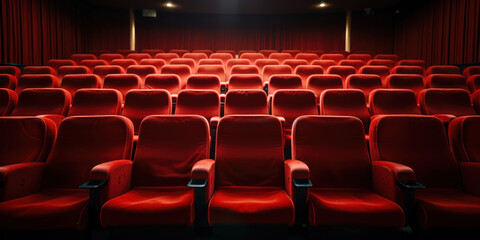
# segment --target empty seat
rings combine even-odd
[[[232,56],[232,58],[235,58],[236,56],[236,54],[234,50],[218,50],[214,53],[228,54]],[[213,54],[210,57],[211,59]],[[219,56],[221,55],[217,55],[215,56]],[[229,59],[231,58],[227,58],[227,60]]]
[[[285,163],[283,153],[282,125],[279,119],[273,116],[226,116],[219,121],[217,133],[216,161],[209,160],[208,176],[214,176],[214,187],[213,180],[210,186],[215,188],[208,205],[208,221],[209,225],[224,224],[269,224],[292,225],[294,221],[294,205],[285,188]],[[204,179],[208,179],[202,167],[202,175],[196,173],[200,167],[194,166],[193,174]],[[207,163],[203,162],[202,166]]]
[[[219,95],[221,92],[221,84],[220,79],[218,76],[210,74],[200,74],[196,75],[192,75],[188,77],[186,84],[185,89],[209,90],[213,90],[217,92]]]
[[[467,79],[467,83],[469,88],[472,93],[479,89],[480,89],[480,74],[475,74],[477,75],[472,75]]]
[[[370,54],[357,54],[353,53],[355,54],[350,54],[347,56],[347,60],[360,60],[364,62],[365,63],[366,63],[373,58],[372,57]]]
[[[21,72],[19,68],[15,66],[0,66],[0,74],[9,74],[15,76],[17,79],[20,76]]]
[[[399,56],[394,54],[379,54],[377,55],[376,55],[374,59],[390,60],[392,61],[396,64],[399,60]]]
[[[283,65],[287,65],[291,67],[293,71],[294,70],[295,70],[297,66],[304,65],[308,65],[308,62],[306,60],[300,59],[286,59],[283,63]]]
[[[202,59],[200,60],[198,65],[200,66],[201,65],[221,65],[223,66],[224,64],[222,60],[218,59]]]
[[[58,87],[59,83],[58,79],[54,75],[44,74],[25,74],[27,75],[23,75],[18,78],[18,82],[16,87],[15,90],[18,94],[27,88],[54,88]]]
[[[68,230],[84,230],[88,223],[89,192],[85,189],[79,189],[79,186],[89,180],[91,175],[95,177],[95,169],[108,169],[110,161],[130,158],[132,152],[133,132],[133,126],[129,120],[121,116],[79,117],[66,118],[59,127],[56,141],[49,157],[45,163],[26,163],[18,167],[17,171],[33,173],[25,176],[26,189],[22,191],[23,197],[0,203],[0,224],[4,230]],[[111,179],[105,179],[110,183],[126,181],[123,175],[109,175]],[[118,190],[113,186],[108,186],[104,192],[111,194]],[[11,182],[6,188],[16,187],[18,183]]]
[[[373,164],[377,163],[384,168],[385,179],[392,179],[390,184],[385,185],[383,192],[396,199],[398,204],[402,204],[402,194],[395,185],[396,180],[416,180],[428,188],[415,190],[415,200],[413,208],[412,217],[416,218],[416,225],[422,228],[465,228],[472,227],[476,228],[480,226],[477,220],[480,216],[480,198],[477,191],[472,191],[471,186],[478,186],[474,176],[474,170],[477,166],[471,163],[467,164],[462,163],[458,164],[451,151],[448,142],[447,135],[441,121],[434,117],[428,116],[379,116],[372,121],[370,137],[370,147]]]
[[[72,66],[77,65],[73,60],[67,59],[52,59],[48,61],[47,65],[53,68],[57,71],[62,66]]]
[[[183,56],[183,58],[187,58],[192,59],[194,60],[196,65],[198,65],[199,61],[202,59],[208,59],[208,56],[204,53],[185,53]]]
[[[104,60],[92,60],[86,59],[88,60],[82,60],[79,64],[79,65],[88,67],[91,70],[89,71],[93,71],[93,69],[95,66],[102,65],[108,65],[108,62]]]
[[[460,89],[426,89],[420,92],[418,97],[418,101],[423,113],[429,115],[436,115],[442,117],[441,115],[453,115],[452,117],[458,117],[468,115],[475,115],[476,113],[472,105],[471,100],[469,94],[466,90]],[[446,117],[451,118],[450,116]]]
[[[106,54],[110,52],[109,50],[101,49],[97,49],[89,51],[92,53],[90,54],[93,54],[98,57],[102,54]]]
[[[340,54],[344,56],[346,58],[350,53],[348,51],[342,50],[334,50],[332,51],[328,51],[328,54]]]
[[[230,73],[232,67],[238,65],[249,65],[250,63],[250,61],[246,59],[231,59],[227,60],[225,72],[228,73],[226,74]]]
[[[271,55],[270,53],[269,59],[274,59],[279,61],[281,65],[282,63],[283,65],[283,62],[287,59],[293,59],[294,57],[289,53],[272,53]]]
[[[362,226],[400,228],[404,226],[405,218],[401,207],[378,192],[375,186],[385,181],[382,174],[373,165],[370,159],[364,136],[365,132],[362,123],[358,118],[342,116],[301,116],[295,121],[292,134],[293,159],[301,161],[309,166],[311,180],[313,187],[308,190],[308,201],[309,223],[314,226],[320,225],[329,226]]]
[[[256,51],[254,50],[242,50],[238,51],[238,56],[240,56],[245,53],[256,53]]]
[[[99,56],[99,59],[107,61],[110,64],[112,64],[112,61],[116,59],[124,59],[124,56],[120,54],[116,53],[104,53]]]
[[[415,94],[413,91],[405,89],[377,89],[370,92],[369,104],[370,103],[369,109],[372,116],[376,115],[389,114],[421,114],[421,111],[417,104],[417,99]]]
[[[257,59],[254,64],[259,70],[261,72],[263,71],[263,67],[269,65],[280,65],[279,61],[274,59]]]
[[[426,75],[437,74],[461,74],[459,67],[451,65],[433,65],[435,66],[430,66],[426,71]]]
[[[367,105],[369,104],[369,98],[370,92],[376,89],[382,88],[382,83],[381,79],[378,75],[370,74],[352,74],[354,75],[349,75],[346,80],[346,84],[345,87],[351,89],[357,89],[361,90],[364,94],[366,99]]]
[[[137,63],[140,63],[141,60],[145,59],[149,59],[153,58],[149,55],[151,54],[145,53],[131,53],[126,56],[126,59],[133,59],[137,61]]]
[[[274,94],[274,92],[280,89],[304,89],[303,85],[302,80],[298,75],[292,74],[276,74],[271,76],[269,80],[268,93],[269,95]]]
[[[263,81],[260,75],[254,74],[237,74],[230,76],[228,84],[228,90],[243,89],[263,89],[264,86]]]
[[[60,86],[62,88],[66,90],[70,93],[71,97],[73,98],[77,90],[84,88],[101,88],[102,84],[102,79],[98,76],[94,74],[71,74],[64,77]]]
[[[343,82],[345,83],[346,79],[349,75],[356,74],[356,70],[354,67],[350,66],[332,66],[328,68],[325,73],[328,74],[336,74],[342,77]]]
[[[258,74],[260,73],[258,68],[254,65],[236,65],[231,68],[229,75],[240,74]]]
[[[269,114],[267,102],[267,96],[264,90],[256,90],[252,89],[250,90],[231,90],[226,94],[224,110],[224,115],[251,114]]]
[[[260,59],[264,59],[265,58],[263,54],[261,53],[243,53],[240,57],[241,59],[245,59],[249,60],[252,65],[254,64],[256,60]]]
[[[382,80],[384,86],[386,86],[386,79],[390,74],[390,70],[388,67],[384,66],[373,66],[367,65],[362,67],[361,67],[358,72],[360,74],[375,74],[380,76]]]
[[[117,65],[122,67],[125,71],[127,70],[129,66],[133,65],[137,65],[137,64],[136,60],[132,59],[114,59],[113,61],[112,59],[111,65]]]
[[[174,53],[159,53],[155,55],[156,60],[157,59],[161,59],[165,61],[167,65],[168,64],[169,64],[172,59],[179,58],[180,56],[178,54]]]
[[[200,65],[197,70],[197,73],[200,74],[212,74],[218,76],[221,82],[225,82],[225,70],[223,66],[224,65]]]
[[[376,66],[385,66],[391,69],[395,66],[395,62],[391,60],[387,59],[373,59],[369,61],[368,60],[367,65]]]
[[[195,217],[194,199],[193,190],[186,186],[191,178],[191,170],[195,163],[208,158],[210,142],[208,124],[203,117],[188,115],[182,116],[149,116],[142,123],[139,139],[133,162],[115,161],[122,165],[128,166],[132,169],[128,179],[123,185],[123,190],[120,195],[107,201],[101,210],[100,217],[102,226],[107,227],[168,225],[192,225]],[[173,136],[176,141],[171,141]]]
[[[97,59],[95,55],[93,54],[72,54],[70,58],[71,59],[77,63],[78,64],[80,64],[81,61],[84,60],[88,59],[93,60]]]
[[[470,76],[480,74],[480,66],[472,66],[465,68],[463,72],[463,74],[467,80]]]
[[[125,103],[122,111],[122,115],[128,118],[132,121],[134,128],[134,134],[137,135],[139,134],[140,125],[143,119],[151,115],[167,115],[172,114],[172,101],[170,93],[166,90],[160,89],[134,89],[127,92],[125,99]]]
[[[320,60],[331,60],[335,62],[335,64],[338,64],[341,60],[345,59],[345,56],[343,54],[327,53],[329,54],[324,54],[320,56]]]
[[[362,122],[364,126],[365,132],[367,135],[370,122],[370,115],[367,106],[364,94],[361,90],[353,89],[328,89],[323,91],[320,97],[320,115],[332,115],[349,116],[353,116],[359,118]]]
[[[172,49],[168,51],[170,52],[168,53],[174,53],[178,55],[179,57],[183,57],[184,54],[189,53],[189,51],[184,49]]]
[[[386,87],[388,88],[399,89],[407,89],[412,90],[418,97],[418,93],[424,89],[425,89],[423,78],[422,76],[413,74],[392,74],[386,78]]]
[[[220,117],[220,98],[219,93],[213,90],[182,90],[178,95],[175,112],[176,115],[181,114],[191,114],[200,115],[206,118],[210,122],[211,117]]]
[[[155,66],[149,65],[132,65],[128,67],[126,73],[138,75],[142,81],[143,82],[148,75],[151,74],[155,74],[157,73],[157,69]]]
[[[450,144],[457,161],[462,162],[475,162],[475,164],[480,163],[480,149],[478,140],[480,135],[480,116],[465,116],[454,119],[449,125],[449,129],[448,134],[450,140]]]
[[[464,89],[468,91],[467,83],[465,78],[463,75],[455,74],[431,74],[425,78],[425,83],[427,88],[459,88]]]
[[[10,89],[4,88],[0,88],[0,116],[9,116],[12,111],[17,103],[18,99],[18,97],[17,93]]]
[[[302,52],[299,50],[282,50],[281,53],[287,53],[291,54],[292,57],[296,57],[297,53],[298,54]]]
[[[125,73],[124,69],[120,66],[114,65],[100,65],[93,68],[93,74],[99,76],[102,81],[107,75],[112,74],[123,74]]]
[[[138,52],[134,50],[124,49],[119,49],[121,50],[117,50],[116,52],[123,55],[125,57],[126,57],[130,54],[132,53],[136,53]]]
[[[325,70],[329,68],[331,66],[337,65],[337,63],[333,60],[315,60],[313,61],[312,61],[311,65],[316,65],[320,66]]]
[[[125,100],[126,95],[129,90],[136,89],[140,89],[142,85],[142,80],[138,75],[134,74],[110,74],[105,77],[103,85],[103,88],[108,89],[115,89],[119,91],[122,95],[122,100]]]
[[[295,59],[299,59],[306,60],[308,65],[312,63],[312,61],[319,59],[318,55],[313,53],[298,53],[295,57]]]
[[[285,65],[267,65],[266,67],[265,65],[262,71],[263,81],[267,83],[272,75],[281,74],[291,74],[293,73],[293,69],[290,68],[292,67]]]
[[[376,55],[374,51],[362,50],[358,50],[360,51],[353,51],[352,54],[367,54],[371,56],[375,56]]]
[[[343,66],[350,66],[354,67],[357,71],[366,64],[361,60],[350,60],[346,59],[348,60],[341,60],[338,64],[338,65]]]
[[[196,64],[194,59],[186,58],[176,58],[178,59],[173,59],[170,61],[170,65],[187,65],[192,69],[192,73],[196,72],[197,64]]]
[[[184,88],[187,79],[193,72],[191,68],[187,65],[166,65],[164,66],[163,66],[160,72],[162,74],[173,74],[178,75],[181,81],[181,87]]]
[[[56,70],[51,67],[47,66],[27,66],[22,70],[22,74],[48,74],[57,75]]]
[[[218,59],[222,61],[224,66],[226,66],[226,64],[229,59],[233,59],[235,54],[232,55],[231,53],[220,53],[216,52],[218,53],[212,53],[214,54],[210,55],[210,59]]]
[[[260,50],[259,53],[263,54],[265,58],[267,58],[273,53],[278,53],[278,51],[276,50]]]
[[[119,115],[121,110],[122,102],[122,94],[118,90],[112,89],[79,89],[74,95],[71,107],[68,113],[68,116],[89,115]]]
[[[151,74],[146,77],[145,82],[145,88],[152,89],[163,89],[169,91],[171,95],[176,94],[180,93],[181,87],[181,80],[179,76],[175,74]]]
[[[70,93],[66,90],[59,88],[30,88],[22,91],[18,96],[18,100],[17,104],[15,108],[10,115],[15,116],[25,116],[48,115],[55,115],[66,116],[71,104],[71,97]]]
[[[423,76],[425,75],[425,72],[423,68],[418,66],[396,66],[392,68],[391,73],[394,74],[415,74]]]
[[[295,74],[301,77],[303,86],[305,88],[307,84],[307,79],[312,75],[319,74],[323,74],[324,72],[322,67],[321,66],[311,65],[300,65],[295,68],[294,73]]]
[[[162,59],[142,59],[139,63],[139,65],[149,65],[154,66],[157,70],[159,72],[161,68],[165,65],[166,65],[166,61]]]
[[[207,55],[207,57],[210,57],[213,52],[212,50],[204,49],[202,50],[193,50],[192,53],[203,53]]]
[[[399,66],[417,66],[422,68],[425,69],[425,61],[423,60],[401,60],[397,62],[398,67]]]
[[[325,53],[324,51],[320,50],[307,50],[303,52],[306,53],[313,53],[315,54],[319,57]]]
[[[65,76],[71,74],[91,74],[92,72],[88,67],[84,66],[60,66],[57,72],[57,76],[60,82],[61,82],[64,77]]]
[[[480,114],[480,91],[478,90],[477,90],[473,93],[472,94],[472,99],[474,108],[475,108],[477,113]]]
[[[18,79],[13,75],[9,74],[0,74],[0,88],[7,88],[13,90],[16,88]]]
[[[154,58],[156,54],[160,53],[164,53],[164,50],[158,49],[145,49],[141,51],[143,52],[141,53],[147,53],[153,58]]]
[[[322,92],[327,89],[339,89],[343,88],[343,83],[342,79],[339,75],[335,74],[315,74],[313,75],[312,75],[307,79],[306,88],[313,91],[316,95],[318,101]]]

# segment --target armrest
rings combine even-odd
[[[116,160],[103,163],[96,166],[91,170],[90,178],[91,180],[82,186],[92,190],[98,189],[102,189],[101,203],[105,202],[110,199],[126,192],[130,189],[131,183],[131,178],[132,160]]]
[[[220,96],[220,101],[221,103],[225,103],[226,95],[225,93],[221,93]]]
[[[227,82],[221,82],[220,85],[221,89],[221,93],[225,94],[227,92],[228,84]]]
[[[26,163],[13,164],[0,167],[0,202],[25,196],[30,195],[37,192],[41,190],[42,175],[45,163],[41,162],[28,162]]]
[[[204,226],[208,225],[208,203],[210,199],[213,194],[214,187],[215,167],[215,161],[211,159],[205,159],[199,161],[194,165],[192,169],[191,174],[192,179],[187,186],[194,189],[195,218],[195,224],[198,226]]]
[[[281,123],[283,129],[285,129],[285,118],[280,116],[276,116],[279,120]]]
[[[404,203],[404,195],[403,191],[400,187],[397,182],[400,181],[414,181],[416,178],[414,173],[412,169],[404,165],[392,162],[382,161],[373,161],[372,164],[373,186],[375,191],[382,196],[395,202],[398,204],[403,205]]]
[[[480,162],[460,162],[460,168],[462,176],[463,184],[465,192],[475,195],[480,196]]]
[[[44,114],[42,115],[38,115],[38,117],[45,119],[47,119],[52,120],[57,128],[57,130],[60,124],[65,118],[66,117],[62,115],[52,114]]]
[[[175,104],[177,102],[178,94],[171,94],[172,104]]]
[[[210,127],[212,128],[216,128],[218,124],[219,120],[220,122],[221,117],[215,116],[211,118],[210,121]]]
[[[455,115],[447,114],[433,114],[432,116],[436,117],[442,121],[446,126],[447,128],[448,126],[448,125],[452,120],[456,118],[456,116]]]
[[[308,166],[304,163],[298,160],[285,160],[285,181],[286,191],[293,201],[295,205],[295,224],[300,225],[305,224],[307,219],[307,214],[308,188],[312,187],[312,184],[310,180],[310,175]]]

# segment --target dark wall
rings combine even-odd
[[[351,25],[351,52],[360,51],[371,51],[375,53],[394,53],[394,45],[393,41],[394,37],[395,11],[394,9],[377,9],[368,14],[364,11],[358,11],[352,12]]]

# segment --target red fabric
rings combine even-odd
[[[142,80],[140,76],[135,74],[131,74],[132,70],[130,70],[132,66],[130,66],[127,71],[131,73],[127,74],[109,74],[109,75],[105,77],[103,85],[104,90],[105,89],[115,89],[119,91],[121,93],[123,101],[125,101],[125,98],[128,91],[134,89],[140,89],[142,85]],[[144,73],[139,75],[144,76]]]
[[[425,69],[425,61],[423,60],[418,60],[408,59],[404,59],[406,60],[401,60],[397,62],[397,66],[417,66],[423,68],[421,69]]]
[[[168,53],[174,53],[178,55],[179,57],[183,57],[183,55],[190,52],[189,50],[183,49],[172,49],[168,51],[170,52]]]
[[[122,54],[126,59],[128,55],[133,53],[137,53],[137,51],[136,50],[126,49],[119,49],[115,51],[120,54]]]
[[[63,80],[64,76],[71,74],[91,74],[92,72],[88,67],[84,66],[61,66],[57,71],[57,76],[60,82]]]
[[[18,102],[15,108],[12,112],[12,116],[32,116],[44,114],[53,114],[65,116],[69,110],[71,102],[71,98],[70,93],[66,90],[58,88],[40,88],[36,89],[29,88],[31,89],[26,89],[21,92],[18,99]]]
[[[425,74],[424,68],[417,66],[396,66],[391,69],[392,74],[415,74],[419,75],[424,76]]]
[[[479,89],[480,89],[480,74],[470,76],[467,80],[467,83],[469,88],[472,93]]]
[[[200,90],[213,90],[220,94],[221,92],[220,78],[218,76],[210,74],[199,74],[195,75],[191,75],[187,80],[187,82],[185,88],[195,90],[195,89]]]
[[[310,76],[307,80],[306,88],[310,90],[314,91],[317,97],[317,103],[322,92],[327,89],[334,89],[343,88],[343,84],[342,80],[340,76],[335,74],[315,74]]]
[[[227,74],[229,74],[231,72],[231,68],[236,65],[249,65],[250,63],[251,62],[247,59],[228,59],[226,63],[226,69],[225,69]]]
[[[382,82],[381,78],[377,75],[371,74],[351,74],[353,75],[349,75],[346,79],[346,83],[345,87],[351,89],[358,89],[362,91],[364,93],[367,105],[369,104],[369,97],[371,92],[376,89],[382,88]]]
[[[315,60],[313,61],[312,61],[311,65],[316,65],[321,66],[324,70],[325,71],[331,66],[337,65],[337,63],[333,60]]]
[[[318,115],[317,104],[314,92],[309,90],[278,90],[273,94],[272,105],[272,115],[283,117],[285,120],[285,130],[291,130],[294,122],[297,118],[303,115]]]
[[[77,65],[85,66],[89,68],[91,72],[92,71],[95,66],[102,65],[108,65],[108,62],[104,60],[86,59],[84,60],[83,60]]]
[[[166,51],[159,49],[145,49],[141,51],[143,52],[141,53],[148,53],[152,58],[155,57],[156,54],[160,53],[164,53]]]
[[[307,61],[307,64],[311,64],[312,61],[319,59],[318,55],[313,53],[298,53],[297,55],[296,53],[295,59],[302,59]]]
[[[390,70],[388,67],[384,66],[374,66],[368,65],[360,68],[358,72],[360,74],[375,74],[380,76],[382,80],[383,85],[386,86],[386,79],[390,74]],[[423,81],[422,84],[423,86]]]
[[[60,67],[65,66],[73,66],[77,65],[73,60],[67,59],[52,59],[48,61],[48,66],[49,66],[53,68],[57,71],[58,71]]]
[[[78,63],[79,65],[82,60],[90,59],[94,60],[97,59],[95,55],[91,54],[72,54],[70,58],[71,59],[77,63],[77,65]]]
[[[475,196],[480,196],[480,188],[478,184],[480,171],[480,163],[478,162],[462,162],[460,163],[460,167],[462,174],[462,178],[464,187],[464,191],[470,194],[477,195]]]
[[[375,56],[374,59],[393,60],[392,61],[396,64],[399,60],[399,56],[395,54],[379,54]]]
[[[295,202],[296,200],[296,193],[294,189],[295,188],[293,182],[294,179],[309,179],[310,177],[309,167],[304,163],[302,161],[296,160],[286,160],[285,163],[285,185],[286,191],[290,198]]]
[[[9,74],[17,78],[20,76],[21,72],[19,68],[15,66],[0,66],[0,73],[3,74]]]
[[[125,74],[125,70],[120,66],[116,65],[98,65],[100,66],[95,66],[92,72],[99,77],[103,81],[108,74]]]
[[[182,90],[178,95],[176,105],[175,114],[194,114],[204,116],[209,122],[211,117],[220,116],[220,97],[217,91],[210,90]]]
[[[458,162],[480,162],[480,148],[478,147],[480,143],[478,136],[478,134],[480,131],[480,116],[468,116],[464,117],[460,117],[453,120],[449,125],[449,137],[451,146],[454,153]]]
[[[339,61],[338,65],[343,66],[350,66],[354,67],[357,71],[366,64],[365,63],[365,62],[361,60],[353,60],[347,59],[349,60],[343,60]]]
[[[134,128],[134,133],[137,134],[139,133],[140,124],[143,119],[149,115],[170,114],[172,113],[172,102],[170,94],[167,90],[155,89],[148,90],[146,89],[134,89],[136,90],[131,90],[126,94],[125,103],[122,111],[122,115],[128,118],[133,122]]]
[[[255,90],[229,90],[226,95],[224,115],[245,114],[268,114],[267,95],[263,90]]]
[[[417,102],[415,94],[413,91],[404,89],[375,89],[370,94],[370,104],[369,108],[372,115],[391,114],[421,114],[420,108],[417,106]]]
[[[27,66],[22,70],[22,74],[48,74],[57,75],[56,70],[51,67],[47,66]]]
[[[260,50],[259,53],[263,54],[265,58],[267,58],[273,53],[278,53],[278,51],[277,50],[273,50],[263,49],[265,50]]]
[[[458,88],[463,89],[468,91],[467,83],[465,77],[461,75],[457,74],[431,74],[425,78],[425,83],[427,88]]]
[[[252,187],[230,186],[226,187],[217,188],[210,202],[208,209],[209,224],[273,224],[292,225],[294,220],[294,204],[287,194],[282,188],[276,187]]]
[[[244,54],[240,55],[240,59],[245,59],[249,60],[252,65],[254,64],[256,60],[260,59],[264,59],[266,57],[261,53],[242,53]]]
[[[226,82],[225,74],[225,70],[222,63],[220,61],[220,65],[203,65],[199,66],[197,70],[197,74],[212,74],[218,76],[218,77],[220,80],[220,82]]]
[[[233,55],[230,53],[221,53],[217,51],[217,52],[210,55],[210,59],[219,59],[224,63],[222,64],[226,65],[226,63],[229,59],[233,59],[235,57],[235,53],[233,53]]]
[[[133,59],[137,61],[137,63],[140,63],[141,60],[146,59],[150,59],[152,58],[150,54],[146,53],[131,53],[126,56],[126,59]]]
[[[209,181],[207,181],[206,192],[205,198],[206,202],[209,202],[213,194],[213,193],[215,186],[215,161],[211,159],[205,159],[197,162],[195,164],[192,168],[192,172],[191,178],[194,179],[205,179]]]
[[[285,60],[289,59],[293,59],[294,57],[289,53],[273,53],[269,55],[269,59],[274,59],[279,61],[281,63],[279,64],[283,64]]]
[[[223,66],[224,64],[222,60],[220,59],[201,59],[198,64],[199,65],[221,65]]]
[[[404,215],[402,209],[395,203],[376,194],[372,190],[366,189],[312,189],[309,194],[310,203],[309,204],[309,221],[311,225],[347,225],[364,226],[387,227],[401,228],[404,224]]]
[[[268,83],[271,77],[272,76],[278,74],[292,74],[293,72],[293,68],[292,70],[290,66],[282,65],[266,65],[268,66],[264,66],[262,70],[263,81]]]
[[[116,59],[124,59],[124,56],[120,54],[116,53],[104,53],[99,56],[99,59],[107,61],[110,64],[112,64],[112,61]]]
[[[346,58],[349,60],[360,60],[364,62],[365,63],[372,59],[372,56],[369,54],[348,54],[350,55]]]
[[[116,115],[120,114],[122,101],[122,97],[121,93],[117,90],[111,89],[79,89],[75,94],[72,103],[71,107],[68,113],[68,116],[87,115]]]
[[[17,103],[18,99],[18,97],[17,93],[12,90],[3,88],[0,88],[0,116],[9,116],[12,111]]]
[[[324,69],[320,66],[312,65],[301,65],[297,67],[296,67],[294,72],[295,74],[300,76],[302,80],[302,84],[304,88],[307,86],[307,81],[311,75],[321,75],[324,73]]]
[[[177,94],[180,92],[181,88],[181,80],[179,76],[175,74],[167,74],[161,73],[163,74],[151,74],[145,78],[145,88],[154,89],[162,89],[166,90],[170,92],[170,94]]]
[[[181,80],[181,85],[183,89],[184,87],[187,79],[193,72],[192,68],[187,65],[181,64],[183,65],[167,65],[163,66],[160,72],[162,74],[175,74],[179,76]]]
[[[188,58],[175,58],[177,59],[172,59],[169,64],[172,65],[187,65],[191,68],[192,72],[192,74],[196,72],[197,64],[194,59]]]
[[[389,76],[385,79],[385,81],[386,87],[394,89],[407,89],[411,90],[415,93],[416,97],[421,91],[425,89],[423,77],[419,75],[401,74],[393,74]]]
[[[463,72],[463,75],[466,77],[464,78],[469,78],[470,76],[480,74],[480,66],[472,66],[465,68]]]
[[[58,87],[59,83],[58,79],[54,75],[44,74],[30,74],[28,75],[23,75],[18,78],[18,82],[16,87],[15,90],[18,95],[23,90],[27,88],[54,88]]]
[[[393,60],[387,59],[373,59],[369,61],[368,60],[367,65],[376,66],[385,66],[391,69],[395,66],[395,62]]]
[[[336,74],[342,77],[342,80],[345,86],[345,84],[346,80],[349,75],[356,74],[356,70],[354,67],[350,66],[332,66],[328,68],[325,73],[328,74]]]
[[[189,58],[194,60],[197,65],[198,65],[198,62],[202,59],[208,59],[208,55],[204,53],[186,53],[181,57],[189,59],[187,58]]]
[[[17,78],[14,76],[10,74],[0,74],[0,88],[7,88],[13,90],[16,88],[17,84]]]
[[[302,65],[308,65],[308,62],[306,60],[300,59],[286,59],[283,63],[283,65],[287,65],[291,67],[293,71],[294,70],[295,72],[296,67]]]
[[[269,79],[268,94],[270,95],[274,94],[275,91],[283,89],[303,89],[302,80],[298,75],[292,74],[274,74],[276,75],[272,75]]]
[[[157,73],[157,69],[155,66],[149,65],[132,65],[127,67],[126,73],[130,74],[134,74],[140,77],[141,83],[140,81],[140,85],[141,87],[142,83],[149,74],[155,74]]]
[[[461,74],[459,67],[450,65],[433,65],[435,66],[430,66],[426,71],[426,75],[437,74]]]
[[[76,92],[76,91],[82,88],[100,88],[102,83],[102,79],[94,74],[71,74],[69,75],[64,77],[60,86],[63,89],[67,90],[72,98],[72,100],[74,96]]]
[[[157,70],[157,72],[160,72],[161,69],[165,64],[166,66],[166,62],[164,60],[160,59],[141,59],[143,60],[139,61],[139,65],[149,65],[154,66]]]
[[[425,89],[419,93],[418,101],[423,113],[428,115],[439,114],[448,114],[453,115],[458,117],[466,115],[475,115],[476,113],[471,103],[470,97],[467,91],[460,89]]]
[[[165,61],[167,65],[168,64],[169,64],[172,59],[179,58],[180,56],[178,54],[174,53],[159,53],[155,55],[156,60],[157,59],[161,59]]]
[[[480,91],[478,90],[477,90],[472,94],[471,98],[472,96],[473,105],[479,115],[480,113]]]
[[[294,57],[299,53],[301,53],[301,51],[299,50],[282,50],[281,53],[288,53],[292,55]]]
[[[2,185],[0,192],[0,202],[22,197],[38,192],[41,188],[41,178],[43,170],[44,164],[43,162],[26,162],[20,163],[7,165],[0,167],[0,181]]]
[[[229,77],[228,87],[229,91],[239,89],[237,90],[250,89],[263,89],[264,86],[263,81],[260,75],[254,74],[236,74]]]
[[[132,160],[113,160],[96,165],[91,171],[90,179],[95,180],[107,180],[107,186],[102,190],[101,203],[105,203],[106,201],[115,197],[119,195],[123,194],[129,190],[131,186],[132,170]]]
[[[212,50],[204,49],[202,50],[193,50],[192,53],[203,53],[207,55],[207,57],[211,57],[210,56],[213,52]]]
[[[240,74],[258,74],[260,73],[258,68],[254,65],[234,65],[236,66],[232,66],[231,71],[230,69],[229,75]]]
[[[337,65],[341,60],[345,59],[345,56],[341,54],[331,53],[327,53],[329,54],[324,54],[320,56],[320,60],[333,60]]]
[[[404,165],[396,163],[384,161],[372,161],[372,170],[373,188],[376,193],[386,198],[395,202],[399,205],[404,207],[404,194],[406,192],[398,187],[397,180],[415,180],[415,175],[412,169]]]
[[[116,65],[121,66],[124,70],[125,71],[127,70],[129,66],[133,65],[137,65],[138,64],[135,60],[131,59],[114,59],[111,61],[111,65]]]

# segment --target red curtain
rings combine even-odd
[[[394,53],[394,47],[393,43],[394,35],[394,26],[395,16],[393,9],[378,9],[372,14],[367,14],[363,11],[352,12],[351,25],[351,52],[360,51],[372,51],[377,54],[382,53]]]
[[[422,59],[426,60],[427,65],[442,64],[458,64],[465,63],[480,62],[480,0],[430,0],[428,1],[412,1],[402,2],[403,6],[400,10],[399,17],[396,27],[395,41],[395,52],[403,58],[414,59]]]

